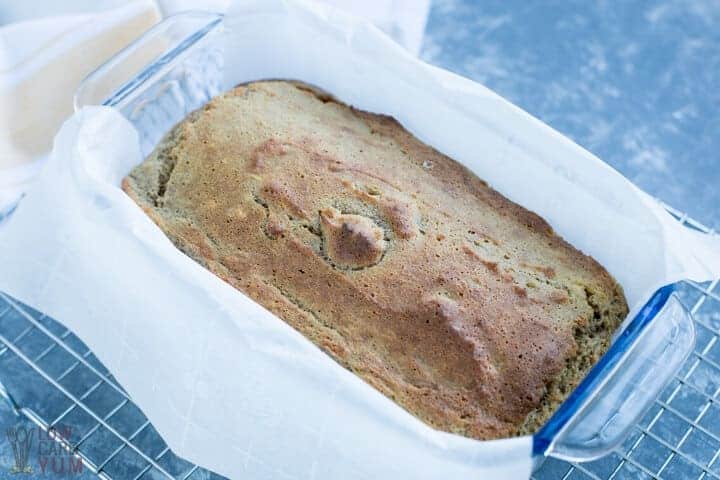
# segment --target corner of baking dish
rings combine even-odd
[[[620,444],[628,432],[680,367],[694,345],[694,329],[691,317],[675,295],[673,284],[658,289],[647,303],[628,319],[607,352],[543,427],[533,437],[533,453],[538,460],[546,456],[576,461],[592,460],[605,454]],[[75,95],[75,108],[99,104],[117,108],[136,128],[140,136],[142,154],[147,155],[173,125],[221,91],[223,70],[223,55],[217,40],[223,29],[223,15],[199,12],[187,12],[168,17],[87,77]]]
[[[674,293],[676,285],[672,284],[658,289],[652,296],[625,324],[615,337],[609,349],[548,421],[533,437],[533,453],[537,456],[551,456],[571,461],[587,461],[601,457],[619,445],[678,370],[694,346],[695,332],[691,316]]]

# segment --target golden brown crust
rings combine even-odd
[[[180,249],[282,318],[345,366],[424,421],[437,428],[484,440],[531,432],[542,424],[608,346],[610,335],[628,311],[621,289],[600,265],[556,236],[545,220],[505,198],[458,163],[417,140],[394,119],[352,109],[309,86],[292,82],[266,81],[240,86],[217,98],[176,126],[152,155],[123,181],[123,189],[142,207]]]

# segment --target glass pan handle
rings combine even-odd
[[[156,25],[89,75],[80,85],[74,97],[74,107],[76,111],[87,105],[104,105],[116,108],[135,126],[140,136],[141,150],[144,155],[149,154],[168,130],[192,111],[203,105],[222,90],[223,70],[223,57],[218,34],[222,31],[223,15],[203,12],[184,12],[169,17]]]
[[[635,317],[618,337],[609,350],[545,426],[535,436],[535,453],[571,461],[588,461],[601,457],[617,447],[678,371],[694,347],[695,331],[692,318],[673,291],[673,285],[660,289]]]

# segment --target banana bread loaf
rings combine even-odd
[[[135,168],[123,182],[123,188],[183,252],[284,320],[352,372],[432,427],[479,439],[491,439],[532,432],[542,425],[607,348],[611,334],[628,312],[622,290],[604,268],[557,236],[543,219],[503,197],[464,167],[415,138],[392,118],[356,110],[305,84],[283,81],[263,81],[237,87],[218,97],[174,127],[145,162]]]

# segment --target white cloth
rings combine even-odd
[[[73,94],[85,76],[159,20],[159,14],[152,0],[136,0],[121,7],[99,13],[66,15],[16,23],[0,28],[0,216],[15,203],[34,178],[51,147],[51,141],[61,124],[73,111]]]

